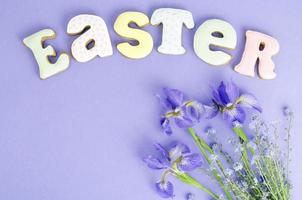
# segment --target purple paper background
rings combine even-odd
[[[141,161],[142,156],[153,151],[151,142],[160,141],[166,144],[173,140],[181,140],[190,145],[194,144],[185,133],[178,131],[170,138],[161,133],[158,124],[160,109],[155,95],[163,85],[178,88],[205,102],[209,101],[210,85],[217,85],[220,80],[233,80],[245,89],[255,94],[264,108],[264,116],[268,121],[282,117],[281,107],[289,104],[296,115],[293,134],[293,145],[292,180],[294,185],[293,199],[301,199],[302,161],[299,154],[302,149],[301,122],[300,117],[302,113],[301,98],[301,78],[302,68],[299,61],[301,57],[302,16],[301,12],[302,4],[299,0],[283,1],[264,0],[240,1],[230,0],[226,1],[168,0],[163,1],[123,0],[116,1],[104,0],[39,0],[1,0],[0,9],[1,38],[0,43],[1,62],[0,71],[0,200],[113,200],[122,199],[127,200],[160,199],[154,191],[153,184],[160,175],[146,168]],[[70,68],[65,72],[44,81],[39,79],[37,65],[31,52],[22,43],[23,38],[43,28],[53,28],[57,33],[57,39],[47,42],[54,46],[57,52],[68,51],[74,38],[66,35],[66,27],[69,20],[75,15],[84,13],[100,15],[106,22],[114,45],[121,40],[113,31],[114,20],[122,11],[133,10],[145,12],[150,17],[155,8],[170,7],[187,9],[193,13],[196,25],[193,31],[184,30],[183,43],[188,53],[181,56],[171,56],[159,54],[155,49],[147,58],[139,60],[125,59],[114,47],[114,55],[106,58],[97,58],[85,64],[72,60]],[[238,48],[232,52],[234,58],[230,64],[220,67],[210,66],[199,59],[193,52],[192,41],[196,29],[205,19],[220,18],[231,23],[237,31],[238,39]],[[277,38],[281,45],[281,51],[274,59],[278,76],[275,80],[264,81],[257,78],[249,78],[236,73],[231,69],[240,60],[245,40],[244,32],[249,29],[264,32]],[[207,199],[205,194],[173,180],[176,190],[176,200],[183,199],[186,192],[192,191],[198,199]],[[211,124],[217,127],[223,138],[227,138],[231,134],[224,123],[217,119]],[[148,26],[147,30],[154,36],[155,48],[161,43],[161,28]],[[210,124],[206,120],[199,129]]]

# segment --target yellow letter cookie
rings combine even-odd
[[[138,59],[145,57],[150,54],[153,48],[153,40],[151,35],[147,32],[142,30],[129,27],[130,22],[131,23],[135,23],[138,27],[143,27],[149,24],[149,20],[148,16],[143,13],[139,12],[125,12],[121,14],[120,14],[116,20],[114,24],[114,29],[116,33],[123,37],[134,40],[135,40],[139,43],[136,45],[132,45],[127,42],[119,43],[117,46],[117,48],[121,54],[129,58]]]

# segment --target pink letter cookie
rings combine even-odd
[[[235,71],[241,74],[254,77],[255,75],[255,65],[258,59],[259,59],[258,71],[260,78],[265,79],[273,79],[276,77],[276,73],[274,71],[275,66],[271,58],[274,55],[278,53],[279,49],[279,45],[278,41],[274,38],[265,34],[253,31],[246,31],[246,43],[244,52],[242,58],[241,62],[234,68]]]

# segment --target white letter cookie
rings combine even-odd
[[[156,10],[155,10],[151,18],[151,24],[153,25],[157,25],[162,24],[163,28],[162,33],[162,42],[158,49],[159,52],[165,54],[177,55],[184,54],[185,50],[183,46],[182,45],[182,28],[184,24],[188,29],[190,29],[194,28],[194,22],[193,17],[191,12],[185,10],[179,9],[165,8],[161,8]]]
[[[82,62],[86,62],[96,57],[96,56],[103,57],[109,56],[113,54],[112,46],[107,27],[103,19],[97,16],[93,15],[81,14],[83,15],[78,15],[72,18],[69,22],[67,28],[67,33],[70,35],[78,35],[81,34],[78,38],[72,43],[71,51],[73,56],[77,61]],[[92,44],[92,47],[88,48],[88,44]],[[83,31],[86,31],[82,34]]]
[[[56,36],[55,32],[51,29],[44,29],[31,35],[27,37],[23,40],[23,43],[32,51],[37,62],[39,67],[40,77],[41,79],[45,79],[65,70],[69,67],[70,60],[68,54],[66,53],[61,53],[56,62],[51,64],[48,57],[51,56],[56,56],[56,53],[53,47],[49,45],[48,46],[44,48],[42,43],[47,40],[50,39],[54,39]]]

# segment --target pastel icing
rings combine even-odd
[[[94,15],[82,14],[74,17],[69,21],[67,28],[67,33],[70,35],[81,35],[76,39],[74,40],[71,47],[71,51],[74,58],[79,62],[86,62],[93,59],[97,56],[102,57],[111,56],[113,53],[110,37],[108,31],[105,21],[100,17]],[[93,42],[93,46],[90,48],[87,47],[90,42]],[[82,33],[85,29],[86,31]]]
[[[227,22],[223,20],[217,19],[211,19],[204,22],[197,30],[194,37],[194,50],[198,57],[207,63],[213,65],[218,66],[223,65],[229,62],[232,58],[232,56],[222,51],[216,50],[215,51],[211,50],[210,46],[212,46],[230,49],[232,50],[236,48],[237,41],[237,37],[236,32],[232,25]],[[215,33],[220,35],[223,37],[214,36]]]
[[[188,29],[194,28],[194,22],[193,18],[192,13],[186,10],[169,8],[161,8],[154,11],[151,18],[151,24],[156,26],[160,24],[163,26],[162,31],[162,41],[160,45],[157,50],[161,53],[166,54],[177,55],[184,54],[186,51],[182,44],[182,28],[184,24]]]
[[[151,35],[147,32],[146,31],[135,28],[129,27],[129,24],[134,23],[140,28],[145,26],[149,24],[149,20],[148,16],[141,12],[134,12],[128,11],[130,12],[125,12],[119,15],[116,20],[114,24],[114,29],[119,36],[132,40],[136,40],[138,43],[137,45],[133,45],[128,42],[124,42],[117,44],[117,48],[120,53],[126,57],[133,59],[138,59],[143,58],[150,54],[152,52],[153,46],[153,39]]]
[[[272,56],[278,54],[280,47],[278,41],[274,38],[265,34],[258,32],[250,30],[246,32],[246,40],[245,49],[240,63],[233,69],[237,72],[244,75],[254,77],[255,75],[255,67],[257,60],[259,60],[258,71],[260,78],[265,79],[273,79],[276,77],[276,73],[274,72],[275,66],[272,60]]]
[[[56,52],[53,47],[49,45],[44,48],[43,46],[43,42],[49,39],[54,39],[56,36],[55,32],[51,29],[43,29],[27,37],[23,40],[23,42],[32,52],[38,64],[39,68],[40,78],[42,79],[46,79],[60,72],[62,72],[66,70],[69,66],[70,61],[69,57],[67,53],[61,53],[56,62],[52,63],[50,62],[48,57],[51,56],[56,56]]]

